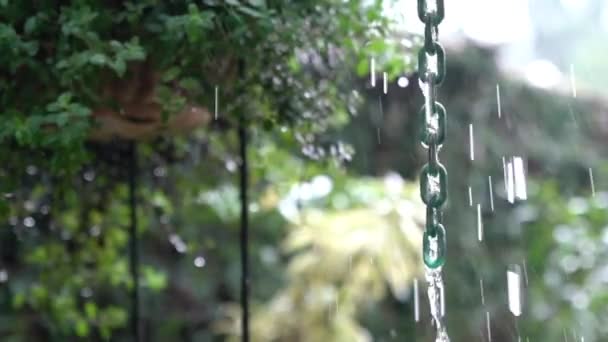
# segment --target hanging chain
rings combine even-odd
[[[444,166],[440,163],[438,154],[446,135],[446,110],[436,99],[436,88],[443,82],[446,72],[445,53],[443,48],[438,42],[438,27],[444,18],[444,0],[418,0],[418,17],[425,25],[424,45],[419,52],[418,59],[418,71],[422,90],[425,98],[425,102],[420,112],[421,132],[420,140],[423,146],[428,152],[428,162],[421,170],[420,190],[422,199],[426,206],[426,224],[423,239],[423,257],[428,285],[428,294],[432,319],[437,331],[436,342],[449,342],[445,321],[445,314],[444,289],[442,275],[442,268],[445,262],[446,254],[446,233],[442,221],[441,209],[447,199],[447,172]]]

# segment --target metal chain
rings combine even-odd
[[[440,163],[438,154],[446,136],[446,110],[436,99],[436,88],[444,81],[446,72],[445,53],[443,48],[438,42],[438,26],[443,21],[445,13],[443,0],[418,0],[418,17],[425,25],[425,31],[424,44],[418,55],[418,72],[425,99],[425,103],[420,111],[421,133],[420,139],[422,144],[428,151],[428,160],[421,172],[420,188],[421,198],[427,207],[426,224],[423,239],[423,258],[425,265],[431,316],[437,332],[436,342],[449,342],[445,320],[444,288],[442,277],[442,269],[446,259],[446,233],[442,221],[442,214],[441,209],[447,199],[447,172],[444,166]]]

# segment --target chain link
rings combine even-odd
[[[441,209],[447,200],[447,172],[444,166],[439,161],[439,151],[446,138],[447,113],[445,107],[436,100],[436,88],[444,81],[446,73],[446,62],[444,49],[438,42],[438,26],[443,21],[445,14],[443,0],[418,0],[418,16],[425,25],[425,31],[424,44],[418,55],[418,72],[426,101],[420,111],[420,139],[422,146],[428,150],[428,158],[427,163],[422,169],[420,179],[420,195],[427,207],[426,224],[423,236],[423,260],[427,269],[428,292],[433,320],[437,333],[436,341],[445,342],[449,341],[445,324],[444,309],[443,281],[441,271],[446,259],[446,230],[442,223],[442,214]]]
[[[421,173],[420,187],[421,197],[423,201],[434,214],[430,218],[427,211],[427,222],[425,238],[436,237],[437,232],[444,237],[439,239],[435,248],[445,252],[445,231],[440,221],[441,216],[440,210],[447,200],[447,172],[444,166],[440,163],[438,154],[446,136],[447,114],[444,106],[436,100],[436,87],[442,83],[445,77],[445,53],[443,47],[437,42],[438,36],[438,26],[444,18],[444,0],[436,0],[433,11],[429,5],[430,0],[418,0],[418,15],[425,25],[425,43],[419,53],[419,76],[421,81],[426,88],[425,95],[425,103],[420,111],[421,126],[420,139],[424,148],[428,149],[428,160]],[[436,262],[427,262],[428,258],[424,258],[427,267],[434,268],[442,266],[445,261],[445,253],[438,253]],[[425,248],[424,256],[437,251],[430,251]],[[424,243],[423,247],[431,247],[430,244]]]

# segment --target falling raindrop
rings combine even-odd
[[[387,73],[385,72],[383,72],[383,90],[384,94],[387,94],[388,90],[388,80]]]
[[[484,305],[485,305],[484,287],[483,279],[480,278],[480,288],[481,300],[481,304]]]
[[[185,253],[188,249],[187,246],[183,240],[180,236],[174,233],[171,233],[169,239],[170,243],[172,244],[177,252],[181,254]]]
[[[507,198],[510,203],[514,203],[516,199],[521,200],[527,200],[526,174],[523,159],[522,157],[513,157],[506,161],[503,156],[503,166],[505,174],[505,190],[507,194]]]
[[[0,269],[0,283],[6,283],[8,280],[8,271],[7,273],[6,269]]]
[[[228,171],[231,172],[235,172],[237,168],[237,164],[235,160],[233,159],[227,159],[225,162],[225,166]]]
[[[29,216],[23,220],[23,222],[24,226],[30,228],[34,227],[35,223],[36,223],[34,218]]]
[[[469,138],[470,156],[470,160],[473,161],[474,161],[475,156],[474,153],[474,137],[473,124],[469,124]]]
[[[479,243],[483,241],[484,232],[483,231],[483,226],[481,208],[481,204],[477,204],[477,231]]]
[[[494,196],[493,191],[492,180],[491,176],[488,176],[489,194],[491,211],[494,212]]]
[[[513,157],[513,163],[515,187],[515,197],[520,200],[526,200],[527,196],[526,177],[524,165],[522,157]]]
[[[470,185],[468,188],[468,194],[469,206],[471,206],[472,208],[473,204],[472,188]]]
[[[38,171],[37,167],[33,165],[28,165],[26,169],[26,173],[31,176],[36,175]]]
[[[595,186],[594,181],[593,172],[592,168],[589,168],[589,173],[590,183],[592,195],[592,197],[595,197]]]
[[[419,322],[420,320],[420,316],[419,297],[419,287],[418,280],[416,277],[414,280],[414,308],[415,318],[415,322]]]
[[[570,66],[570,80],[572,95],[573,98],[576,98],[577,96],[576,83],[574,66],[572,63]]]
[[[502,114],[501,95],[500,90],[500,86],[498,83],[496,86],[496,90],[497,106],[498,118],[501,118]]]
[[[398,78],[398,82],[397,83],[400,88],[404,88],[408,87],[409,83],[409,79],[407,77],[403,76],[402,76]]]
[[[375,87],[376,83],[376,74],[375,76],[376,70],[375,71],[376,67],[375,60],[372,56],[370,63],[370,82],[372,87]]]
[[[528,286],[528,279],[527,264],[525,259],[524,259],[522,264],[523,266],[524,278],[526,286],[527,288]]]
[[[486,324],[488,340],[489,341],[491,342],[492,341],[491,324],[490,316],[490,312],[487,311],[486,314]]]
[[[154,169],[153,173],[155,177],[160,177],[158,178],[165,177],[167,174],[167,170],[166,168],[162,166],[159,166]]]
[[[83,175],[83,179],[88,182],[92,182],[95,178],[96,175],[94,170],[87,170]]]
[[[195,267],[200,268],[204,267],[206,263],[206,261],[204,257],[199,255],[194,259],[194,263]]]
[[[88,298],[92,297],[93,293],[92,289],[88,287],[85,287],[81,289],[80,294],[83,298]]]
[[[508,299],[509,309],[514,316],[519,317],[522,313],[522,307],[521,300],[522,302],[521,291],[522,286],[521,281],[521,269],[519,265],[513,265],[511,270],[507,270],[507,279]]]

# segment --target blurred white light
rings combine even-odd
[[[513,315],[518,317],[522,314],[521,295],[521,279],[519,266],[516,266],[515,271],[507,270],[507,277],[508,297],[509,309]]]
[[[205,266],[206,262],[205,258],[202,256],[197,256],[194,261],[194,265],[198,268],[201,268]]]
[[[459,7],[468,9],[463,14],[461,18],[461,23],[463,31],[466,35],[482,44],[495,45],[504,44],[524,40],[530,36],[532,29],[528,7],[528,0],[513,0],[509,1],[497,0],[465,0],[467,1],[450,2],[448,3]]]
[[[586,0],[561,0],[560,2],[561,4],[566,10],[579,12],[586,8],[588,5],[588,1]]]
[[[323,175],[319,175],[312,178],[312,183],[313,193],[315,197],[324,197],[330,193],[332,189],[333,185],[330,177]]]
[[[402,88],[406,88],[409,84],[409,81],[407,77],[403,76],[398,78],[398,86]]]
[[[546,89],[554,87],[558,85],[562,79],[562,74],[555,64],[550,61],[546,60],[536,60],[527,65],[525,73],[526,78],[530,84],[537,87]]]

